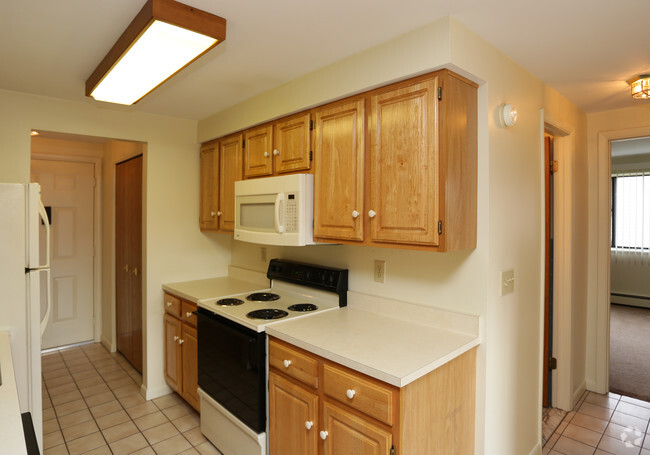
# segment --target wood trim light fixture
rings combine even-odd
[[[650,98],[650,74],[643,74],[627,82],[630,84],[632,97],[638,99],[646,99]]]
[[[97,100],[128,105],[134,104],[161,84],[226,38],[226,19],[172,0],[148,0],[144,6],[123,33],[86,82],[86,95]]]

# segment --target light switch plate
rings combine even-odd
[[[500,280],[501,284],[501,296],[503,296],[514,292],[515,284],[515,278],[514,269],[509,269],[501,272],[501,276]]]

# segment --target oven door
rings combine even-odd
[[[266,336],[264,332],[258,333],[200,307],[197,312],[198,348],[198,382],[201,389],[243,423],[257,433],[263,433],[266,429]]]

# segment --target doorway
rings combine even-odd
[[[45,349],[94,340],[94,247],[95,229],[94,225],[95,203],[95,164],[87,162],[37,159],[31,159],[31,181],[40,183],[43,203],[48,208],[52,230],[51,249],[52,291],[52,308],[48,325],[42,337],[42,348]]]
[[[116,334],[117,348],[138,372],[142,372],[143,350],[142,279],[142,181],[143,157],[140,155],[116,164],[115,171],[115,283],[116,313]]]
[[[552,405],[552,390],[551,373],[555,366],[552,356],[553,320],[553,198],[554,194],[553,187],[553,174],[557,167],[557,163],[554,159],[553,152],[553,137],[545,133],[544,142],[545,210],[545,243],[544,296],[544,333],[542,366],[543,374],[542,406],[549,409]]]

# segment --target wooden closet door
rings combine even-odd
[[[142,371],[142,233],[142,174],[143,164],[142,155],[116,165],[116,200],[115,205],[116,221],[116,295],[117,349],[138,371]]]

